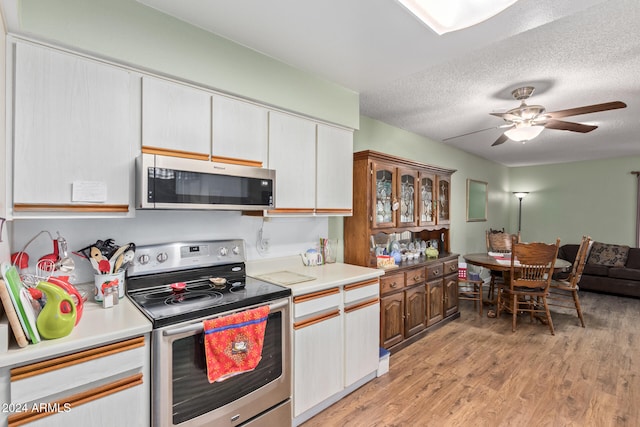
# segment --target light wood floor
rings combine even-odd
[[[305,423],[302,427],[327,426],[563,426],[640,426],[640,300],[581,292],[586,328],[581,328],[576,313],[558,308],[552,312],[556,336],[550,335],[548,327],[539,323],[530,323],[528,317],[519,317],[516,333],[512,333],[510,315],[504,314],[499,319],[480,317],[470,301],[461,301],[461,317],[390,357],[390,372],[375,379]]]

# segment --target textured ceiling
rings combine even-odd
[[[640,107],[637,101],[640,90],[640,9],[639,0],[521,0],[497,16],[472,28],[439,36],[419,22],[394,0],[215,0],[137,0],[142,3],[299,68],[316,74],[360,93],[360,105],[362,114],[438,141],[477,130],[496,127],[505,122],[487,113],[505,111],[520,104],[509,95],[512,89],[525,85],[535,85],[536,91],[528,103],[542,105],[552,111],[617,100],[627,103],[629,108],[573,117],[565,120],[598,125],[598,129],[588,134],[546,129],[538,138],[525,144],[509,141],[497,147],[490,147],[502,130],[493,129],[449,140],[444,143],[509,166],[518,166],[639,155]]]

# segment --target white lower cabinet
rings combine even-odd
[[[298,416],[335,394],[343,389],[343,378],[342,317],[340,309],[341,296],[339,287],[327,290],[295,297],[294,298],[294,417]]]
[[[377,372],[379,361],[379,318],[380,314],[379,285],[378,278],[369,281],[346,285],[344,289],[345,310],[345,332],[344,336],[345,360],[344,378],[346,387],[350,386],[373,372]]]
[[[149,353],[148,336],[138,337],[14,368],[10,372],[10,397],[11,407],[7,422],[8,426],[26,425],[31,426],[60,426],[81,425],[102,426],[106,427],[128,425],[145,426],[150,424],[150,408]]]
[[[294,425],[298,425],[354,390],[368,378],[373,379],[378,368],[379,348],[379,280],[375,279],[348,284],[294,297],[294,393],[293,397],[294,409]]]

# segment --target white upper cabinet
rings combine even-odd
[[[352,211],[353,150],[353,132],[325,125],[318,124],[317,131],[317,145],[316,149],[317,157],[316,211],[318,213],[351,215]]]
[[[153,77],[143,76],[142,81],[142,142],[143,150],[147,148],[157,148],[172,151],[177,155],[183,154],[189,157],[208,159],[211,151],[211,94],[205,91]]]
[[[133,123],[136,119],[135,78],[127,71],[96,61],[19,41],[16,45],[14,76],[14,98],[13,191],[14,213],[39,211],[114,212],[127,212],[132,201],[134,152],[137,128]]]
[[[268,167],[276,170],[276,208],[273,212],[280,213],[313,213],[315,208],[315,193],[316,161],[315,154],[316,126],[315,122],[279,112],[269,112],[269,152]]]
[[[213,95],[213,136],[212,155],[214,161],[219,161],[261,167],[266,166],[267,161],[268,133],[268,110],[260,106],[219,95]]]

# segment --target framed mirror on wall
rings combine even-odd
[[[482,181],[467,179],[467,222],[487,221],[488,190],[488,183]]]

